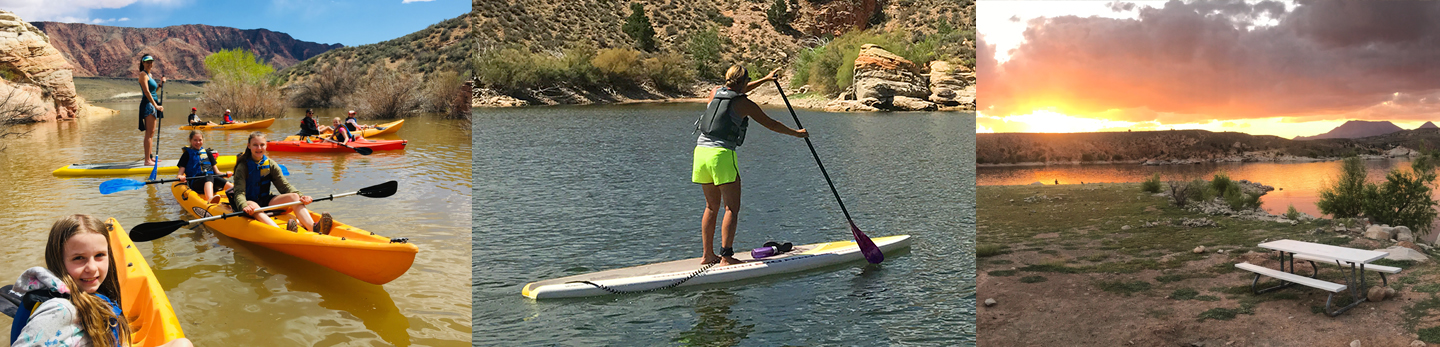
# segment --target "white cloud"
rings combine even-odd
[[[128,18],[116,19],[92,19],[89,15],[91,10],[102,9],[116,9],[126,7],[139,2],[139,3],[169,7],[182,5],[191,0],[0,0],[0,9],[10,11],[27,21],[50,21],[63,22],[94,23],[129,20]]]

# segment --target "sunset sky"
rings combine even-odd
[[[1008,1],[981,0],[977,4],[977,72],[978,132],[1067,132],[1198,129],[1291,137],[1321,134],[1348,120],[1387,120],[1409,130],[1427,121],[1440,121],[1440,2],[1283,2],[1208,1],[1204,2]]]

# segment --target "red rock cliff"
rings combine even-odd
[[[282,69],[329,50],[344,47],[339,44],[329,45],[297,40],[286,34],[263,29],[241,29],[194,24],[154,28],[137,28],[54,22],[31,22],[48,35],[50,42],[72,64],[74,75],[84,77],[134,77],[139,57],[146,53],[154,56],[161,62],[156,65],[158,74],[173,79],[205,80],[209,78],[203,63],[205,55],[224,49],[241,48],[254,52],[277,69]]]

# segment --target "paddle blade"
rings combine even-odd
[[[280,168],[283,176],[289,176],[290,174],[287,167],[284,165],[279,165]]]
[[[102,195],[108,195],[117,192],[138,189],[144,186],[145,182],[121,178],[123,179],[114,179],[105,181],[99,186],[99,190]]]
[[[161,238],[170,234],[181,228],[191,224],[187,221],[183,220],[177,220],[175,221],[153,222],[142,223],[131,228],[129,235],[134,242],[145,242]]]
[[[361,147],[358,147],[354,148],[357,153],[364,155],[369,155],[373,153],[373,149],[369,148]]]
[[[152,165],[152,170],[147,180],[149,181],[153,181],[157,180],[158,168],[158,156],[157,156],[155,165],[153,167]]]
[[[852,233],[862,253],[868,262],[874,264],[880,264],[884,259],[884,254],[867,235],[864,234],[852,221],[850,224],[852,231]]]
[[[393,180],[381,184],[360,189],[357,193],[359,195],[374,198],[379,198],[388,197],[396,193],[398,186],[398,182]]]

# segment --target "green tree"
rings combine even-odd
[[[1396,168],[1389,172],[1383,184],[1366,184],[1363,213],[1377,223],[1400,226],[1404,225],[1421,234],[1427,233],[1437,214],[1435,208],[1437,204],[1433,198],[1431,184],[1436,180],[1434,168],[1427,157],[1419,157],[1413,162],[1409,173]]]
[[[1148,179],[1143,182],[1141,186],[1143,191],[1147,193],[1156,193],[1160,192],[1161,186],[1161,181],[1159,173],[1155,173]]]
[[[267,64],[252,52],[239,48],[234,49],[225,49],[205,57],[204,64],[207,71],[212,79],[228,79],[249,84],[264,82],[266,77],[276,70]]]
[[[704,31],[700,31],[692,34],[687,42],[687,49],[690,54],[695,70],[701,78],[711,79],[715,79],[719,78],[720,58],[722,40],[716,29],[712,27]]]
[[[1358,157],[1353,156],[1345,158],[1342,165],[1342,173],[1331,186],[1323,188],[1320,192],[1320,198],[1316,203],[1321,213],[1330,215],[1334,218],[1353,218],[1359,216],[1363,212],[1363,204],[1366,186],[1365,182],[1367,174],[1363,162]]]
[[[654,38],[655,32],[649,20],[644,11],[644,5],[640,3],[631,3],[632,14],[626,20],[625,24],[623,24],[622,29],[626,34],[636,41],[637,48],[646,51],[654,51],[655,47],[655,42]]]
[[[793,15],[789,13],[788,2],[785,0],[773,0],[771,7],[766,12],[766,18],[773,27],[780,31],[786,31],[790,29],[789,22],[793,19]]]

